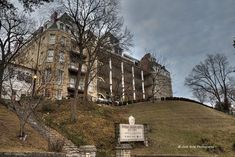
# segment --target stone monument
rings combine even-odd
[[[116,131],[116,137],[118,144],[116,147],[116,157],[131,157],[131,150],[132,148],[130,144],[128,143],[133,142],[144,142],[142,143],[146,146],[148,146],[148,141],[146,141],[145,134],[146,133],[145,129],[145,125],[141,124],[135,124],[135,119],[132,115],[128,117],[129,123],[130,124],[116,124],[116,128],[115,133]]]

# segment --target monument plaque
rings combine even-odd
[[[121,124],[119,125],[120,131],[120,142],[134,142],[143,141],[145,140],[144,135],[144,125],[139,124],[135,124],[135,118],[132,116],[130,116],[129,119],[129,124]]]

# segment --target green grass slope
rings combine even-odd
[[[133,115],[136,119],[136,123],[148,123],[151,129],[148,135],[150,141],[150,145],[148,148],[137,145],[132,152],[132,154],[179,154],[202,155],[207,155],[211,156],[215,155],[224,156],[235,156],[235,117],[230,116],[218,111],[200,105],[195,103],[180,101],[164,101],[162,102],[150,103],[145,103],[131,104],[122,108],[126,111],[124,115],[127,121],[128,115]],[[209,147],[206,146],[213,146]]]

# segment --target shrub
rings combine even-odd
[[[229,110],[229,106],[231,106],[231,104],[227,102],[228,103],[222,102],[217,102],[215,106],[216,109],[223,112],[227,112],[228,114]]]
[[[201,138],[199,144],[201,146],[208,146],[208,148],[206,148],[206,150],[207,152],[219,154],[220,153],[224,153],[224,150],[222,146],[218,145],[216,145],[213,143],[207,138]]]
[[[42,105],[41,108],[42,112],[52,112],[55,110],[55,106],[54,104],[54,108],[52,102],[48,101],[44,101],[43,103],[42,101]]]
[[[64,140],[58,138],[56,139],[49,139],[48,144],[48,151],[55,152],[62,152],[62,151],[64,144]]]
[[[235,141],[232,146],[233,150],[234,152],[235,150]]]

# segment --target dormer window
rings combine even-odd
[[[62,23],[60,23],[60,25],[59,29],[64,30],[64,24]]]
[[[65,31],[68,32],[70,31],[70,27],[66,25]]]

